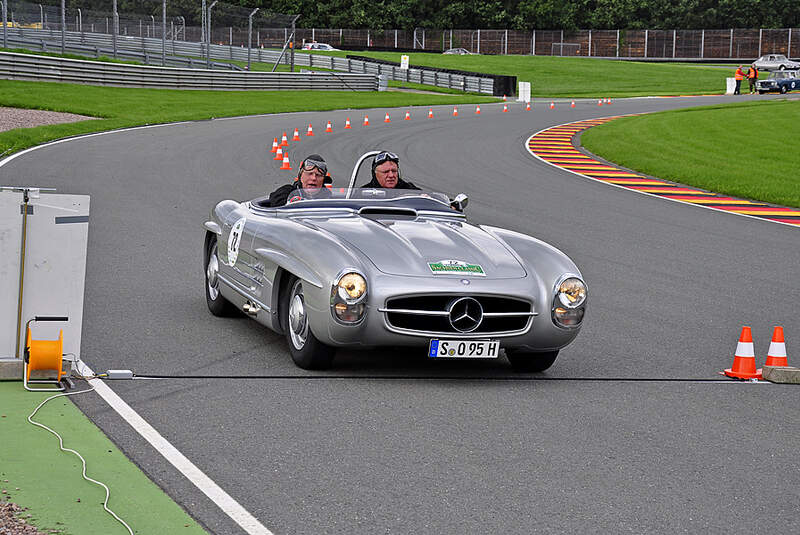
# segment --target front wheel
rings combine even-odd
[[[785,65],[781,65],[779,68],[779,70],[783,71],[787,68],[786,67]]]
[[[511,348],[506,348],[506,355],[514,371],[519,372],[536,373],[545,371],[553,365],[558,355],[559,351],[541,352],[533,352]]]
[[[310,330],[304,292],[303,281],[294,277],[289,282],[285,290],[282,294],[281,307],[283,326],[289,346],[291,356],[297,366],[308,370],[323,369],[330,368],[336,349],[319,341]]]
[[[217,239],[216,235],[212,235],[207,241],[205,271],[205,292],[207,305],[209,310],[214,316],[225,317],[232,317],[240,315],[238,309],[230,302],[222,296],[219,290],[220,282],[218,276],[220,263],[218,256]]]
[[[780,88],[780,93],[784,94],[787,93],[787,87],[786,85],[782,85]]]

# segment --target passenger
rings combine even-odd
[[[318,154],[312,154],[305,158],[300,164],[297,177],[293,183],[281,186],[270,194],[268,202],[270,207],[282,206],[286,204],[292,193],[297,190],[304,189],[313,196],[321,194],[328,191],[325,187],[332,183],[332,179],[328,173],[327,165],[324,159]]]
[[[371,181],[361,186],[363,188],[411,189],[416,190],[422,189],[412,183],[404,180],[399,175],[399,159],[396,154],[386,151],[382,151],[375,155],[371,167],[371,171],[372,177]]]

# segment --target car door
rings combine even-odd
[[[219,272],[241,292],[249,296],[260,294],[264,279],[263,264],[253,255],[252,248],[255,231],[258,224],[257,218],[242,206],[229,212],[223,219],[218,244],[218,257],[220,261]]]

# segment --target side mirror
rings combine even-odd
[[[459,193],[455,198],[451,200],[451,207],[458,211],[463,212],[469,203],[469,199],[467,195],[463,193]]]

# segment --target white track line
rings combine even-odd
[[[108,386],[101,379],[92,379],[88,381],[108,405],[112,408],[166,459],[171,464],[212,501],[228,516],[250,535],[274,535],[232,497],[204,473],[166,439]],[[93,376],[94,372],[84,363],[79,362],[79,373],[83,376]]]

